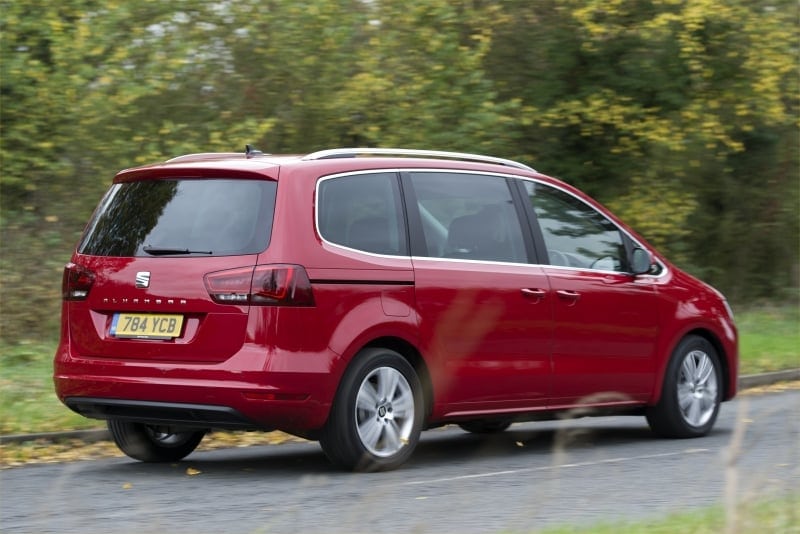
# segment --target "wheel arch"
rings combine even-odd
[[[427,367],[413,344],[404,339],[388,335],[374,338],[356,348],[348,359],[336,388],[336,394],[325,424],[315,435],[329,459],[335,464],[350,470],[371,471],[393,469],[408,459],[419,439],[419,432],[425,428],[430,403],[428,399],[431,383]],[[419,384],[413,387],[415,399],[412,404],[414,411],[414,418],[404,418],[411,423],[408,436],[396,443],[399,447],[385,456],[370,448],[364,441],[364,437],[356,420],[358,416],[354,408],[357,402],[356,393],[350,393],[362,388],[367,377],[383,365],[391,365],[395,371],[406,374],[413,371]],[[390,408],[382,413],[377,412],[379,419],[392,412]],[[405,385],[410,391],[410,382]],[[415,400],[421,396],[421,403]]]
[[[663,392],[663,387],[666,370],[673,353],[682,340],[690,336],[696,336],[704,339],[710,343],[717,353],[721,367],[720,373],[722,377],[723,387],[722,401],[730,400],[736,394],[736,385],[733,378],[735,375],[731,368],[731,356],[726,349],[721,339],[712,330],[702,327],[696,327],[687,330],[678,335],[669,346],[666,352],[668,356],[663,359],[659,371],[651,404],[656,404],[660,399]]]
[[[703,328],[698,328],[689,332],[683,336],[684,338],[690,335],[694,335],[705,339],[713,346],[716,351],[722,368],[721,372],[724,390],[723,391],[722,400],[727,400],[733,397],[736,389],[735,384],[732,384],[732,377],[730,360],[730,356],[724,346],[720,338],[711,331]]]

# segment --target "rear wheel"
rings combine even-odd
[[[116,420],[107,420],[108,428],[116,444],[120,450],[130,457],[145,462],[172,462],[181,460],[195,450],[205,435],[206,430],[189,430],[168,426],[152,425]]]
[[[707,434],[713,426],[718,415],[721,399],[721,388],[722,382],[720,361],[716,351],[709,341],[699,336],[686,336],[673,353],[667,368],[660,400],[655,406],[649,408],[646,413],[647,421],[654,432],[665,437],[682,438],[700,437]]]
[[[332,462],[347,469],[363,471],[376,471],[396,468],[410,457],[419,439],[423,416],[423,400],[421,384],[413,366],[398,353],[389,349],[371,348],[360,352],[347,370],[340,385],[328,420],[320,438],[321,447]]]

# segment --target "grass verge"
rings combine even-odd
[[[765,306],[737,314],[736,319],[740,335],[740,374],[752,374],[796,368],[800,368],[800,308],[796,305]]]
[[[15,345],[0,344],[0,434],[36,433],[41,432],[95,428],[103,426],[101,422],[84,418],[72,412],[62,405],[54,395],[52,381],[52,360],[56,345],[55,341],[32,341]],[[795,306],[769,306],[738,313],[737,318],[740,334],[740,374],[752,374],[800,367],[800,310]]]
[[[756,500],[738,504],[735,510],[726,512],[723,507],[714,507],[693,512],[670,515],[666,518],[635,522],[610,523],[583,528],[565,527],[544,530],[540,534],[668,534],[676,533],[689,534],[705,534],[729,532],[739,534],[758,534],[767,533],[800,534],[800,492],[784,496]]]
[[[31,341],[11,346],[6,344],[0,345],[0,434],[34,433],[102,427],[100,422],[82,417],[68,409],[58,400],[54,392],[52,374],[53,370],[52,361],[57,343],[50,341]]]

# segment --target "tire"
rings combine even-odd
[[[195,450],[205,435],[206,430],[186,430],[174,427],[150,425],[111,419],[107,421],[108,428],[116,444],[121,451],[131,458],[145,462],[173,462],[181,460]]]
[[[661,397],[657,404],[647,409],[646,416],[650,428],[658,435],[671,438],[689,438],[700,437],[708,434],[715,422],[720,408],[722,389],[721,364],[716,351],[709,341],[699,336],[686,336],[674,350],[666,370]]]
[[[420,381],[412,365],[396,351],[380,348],[369,348],[361,351],[349,366],[340,384],[327,422],[320,436],[320,443],[324,452],[333,463],[344,469],[367,472],[394,469],[404,463],[411,455],[419,440],[423,421],[424,403]]]
[[[458,426],[467,432],[477,434],[490,434],[501,433],[511,426],[511,421],[499,419],[501,420],[480,420],[461,422]]]

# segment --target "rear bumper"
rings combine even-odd
[[[259,428],[256,423],[249,420],[235,409],[223,406],[111,399],[84,397],[66,397],[63,402],[72,410],[86,417],[98,419],[119,419],[157,425],[177,425],[186,427],[232,429],[250,429]]]
[[[328,366],[308,366],[310,356],[294,353],[267,357],[264,351],[245,351],[220,364],[194,364],[146,361],[124,361],[107,358],[83,358],[70,354],[68,346],[62,345],[56,355],[54,365],[54,382],[57,395],[69,408],[86,417],[101,419],[116,418],[152,424],[165,424],[207,428],[282,430],[290,433],[307,434],[321,428],[327,419],[337,382]],[[330,356],[315,354],[315,361],[330,361]],[[273,364],[280,370],[271,370]]]

